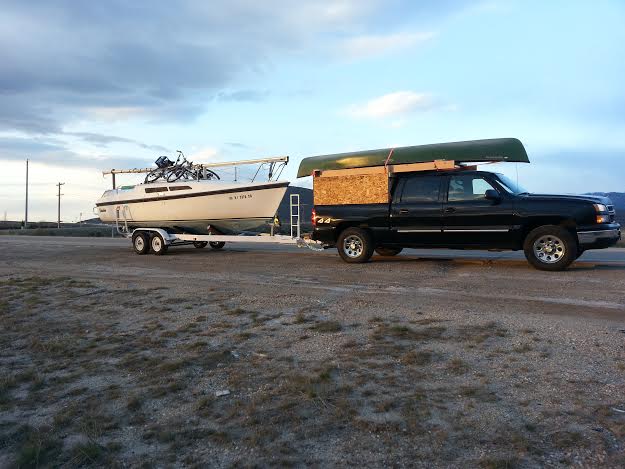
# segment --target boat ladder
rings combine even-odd
[[[129,210],[128,205],[123,205],[121,209],[121,216],[123,220],[123,225],[120,225],[120,208],[118,205],[115,210],[116,218],[116,227],[118,234],[126,238],[130,238],[131,234],[128,227],[128,218],[126,212]]]

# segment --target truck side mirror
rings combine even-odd
[[[497,191],[493,189],[490,189],[485,192],[485,199],[494,201],[498,202],[502,199],[500,195]]]

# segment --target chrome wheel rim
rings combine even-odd
[[[135,238],[135,246],[136,250],[141,251],[143,250],[145,246],[143,238],[140,236],[139,236]]]
[[[346,255],[351,258],[356,258],[360,256],[363,252],[363,242],[361,238],[355,235],[351,235],[346,237],[343,243],[343,249]]]
[[[533,246],[534,253],[537,259],[544,263],[551,264],[556,263],[562,259],[566,253],[565,245],[561,239],[552,235],[545,235],[536,240]]]
[[[156,236],[152,239],[152,248],[155,252],[159,252],[161,250],[162,244],[160,237]]]

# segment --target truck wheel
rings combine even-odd
[[[387,247],[382,246],[375,248],[375,252],[382,256],[394,256],[402,252],[403,248]]]
[[[150,248],[148,237],[146,233],[141,231],[133,234],[132,238],[132,242],[133,248],[136,254],[142,255],[148,253]]]
[[[166,252],[168,247],[160,234],[154,233],[150,241],[150,246],[153,254],[158,255],[162,255]]]
[[[208,242],[203,242],[199,241],[197,242],[193,242],[194,247],[199,249],[204,248],[208,245]]]
[[[524,244],[524,249],[525,255],[529,263],[539,270],[554,271],[560,271],[566,269],[577,257],[578,249],[577,242],[570,232],[560,226],[550,225],[545,225],[537,228],[530,232],[526,238]]]
[[[217,250],[221,249],[225,246],[225,242],[211,242],[209,243],[211,248]]]
[[[339,236],[337,246],[339,254],[344,261],[350,263],[362,263],[366,262],[371,258],[374,249],[372,237],[368,231],[358,228],[346,228]]]

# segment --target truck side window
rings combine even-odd
[[[484,199],[486,190],[495,189],[491,184],[481,177],[469,175],[463,175],[461,176],[453,176],[450,181],[449,188],[448,201],[460,201],[479,200]]]
[[[426,177],[408,177],[405,181],[401,198],[401,202],[405,203],[426,202],[435,202],[439,200],[440,184],[441,178],[436,176]]]

